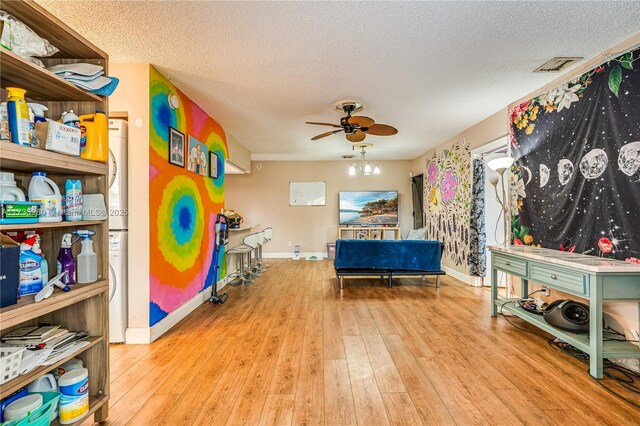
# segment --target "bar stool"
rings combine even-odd
[[[265,272],[267,268],[262,262],[262,248],[266,241],[265,231],[264,230],[257,233],[258,237],[257,242],[258,246],[255,251],[256,261],[256,266],[252,269],[259,273]]]
[[[237,272],[234,272],[235,278],[228,285],[235,286],[240,286],[251,285],[255,283],[255,281],[251,279],[252,275],[248,272],[245,271],[245,254],[248,255],[249,261],[248,265],[251,265],[251,252],[254,249],[246,244],[242,244],[242,245],[234,247],[228,250],[227,254],[231,255],[234,254],[238,256],[239,266]]]
[[[250,247],[250,251],[248,252],[247,269],[247,273],[250,278],[254,277],[258,277],[261,275],[261,271],[256,267],[254,267],[252,260],[252,253],[258,250],[260,237],[260,233],[254,233],[245,237],[243,241],[245,246]]]
[[[273,230],[271,227],[267,227],[262,230],[264,234],[264,241],[263,245],[271,241],[272,239],[273,234]],[[261,268],[265,270],[269,268],[268,264],[264,264],[262,263],[263,255],[263,250],[261,245],[260,250],[260,262]]]

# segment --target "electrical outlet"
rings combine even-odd
[[[288,247],[292,247],[292,241],[288,241]]]
[[[545,286],[543,286],[542,289],[541,289],[545,297],[546,296],[550,296],[550,288],[549,288]]]

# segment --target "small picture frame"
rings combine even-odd
[[[170,164],[183,168],[185,167],[185,135],[176,129],[170,126],[169,128],[168,155],[168,160]]]
[[[217,179],[219,174],[218,167],[218,156],[215,152],[211,151],[209,151],[209,177],[215,179]]]

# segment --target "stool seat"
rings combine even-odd
[[[227,251],[227,254],[232,254],[247,253],[254,249],[247,245],[242,244],[244,245],[237,246],[232,248]]]

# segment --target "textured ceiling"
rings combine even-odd
[[[366,138],[376,146],[367,155],[373,159],[411,159],[554,79],[558,74],[532,74],[532,70],[553,56],[579,56],[590,58],[637,32],[640,2],[304,2],[269,2],[85,1],[81,2],[40,0],[41,4],[107,52],[114,63],[151,62],[222,124],[225,129],[254,153],[253,159],[336,159],[352,150],[343,136],[332,136],[314,143],[308,139],[326,128],[304,124],[304,120],[337,122],[340,115],[331,108],[332,101],[347,98],[359,98],[367,105],[362,114],[399,128],[397,136]]]

